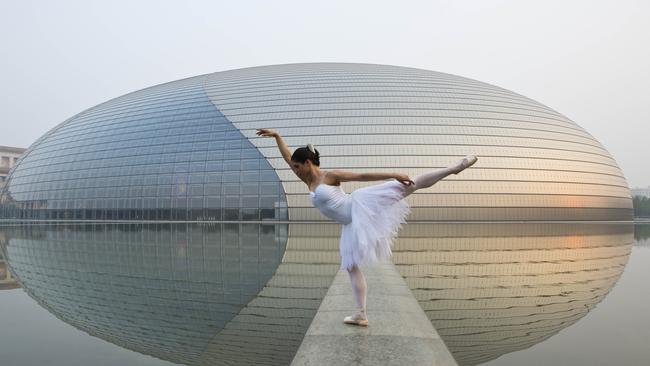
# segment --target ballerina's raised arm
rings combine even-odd
[[[292,154],[288,146],[281,136],[276,130],[270,129],[257,129],[256,135],[267,137],[274,137],[278,147],[284,159],[296,175],[311,188],[314,182],[318,184],[323,183],[330,185],[338,185],[344,181],[373,181],[389,179],[393,178],[406,185],[412,185],[415,183],[405,174],[390,172],[385,172],[359,173],[341,170],[321,171],[320,166],[318,150],[309,144],[305,147],[299,148]]]

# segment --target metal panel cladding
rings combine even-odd
[[[273,139],[255,137],[255,128],[273,128],[279,130],[291,148],[313,143],[321,154],[321,168],[365,171],[400,171],[412,176],[450,165],[468,153],[480,156],[477,164],[458,175],[448,177],[430,188],[419,191],[407,198],[413,209],[408,220],[632,220],[632,207],[628,185],[620,169],[605,148],[580,126],[554,110],[523,96],[489,84],[449,74],[411,68],[368,64],[315,63],[268,66],[221,72],[210,75],[205,86],[207,94],[223,114],[258,147],[278,172],[286,190],[290,220],[326,220],[310,204],[305,185],[294,176],[282,159]],[[348,183],[343,188],[348,191],[373,183]]]

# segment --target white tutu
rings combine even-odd
[[[365,265],[375,263],[383,259],[391,257],[392,253],[393,241],[402,225],[406,222],[406,218],[410,212],[410,208],[407,202],[403,199],[406,195],[406,186],[398,181],[390,181],[381,184],[370,186],[355,190],[350,194],[351,202],[351,212],[352,222],[343,225],[340,243],[341,269],[348,269],[355,265]]]

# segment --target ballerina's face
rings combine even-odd
[[[309,177],[312,169],[312,165],[310,161],[308,160],[303,163],[298,162],[294,161],[291,161],[291,167],[295,174],[300,178],[304,180],[307,177]]]
[[[306,164],[293,161],[292,160],[291,165],[292,169],[297,176],[302,179],[304,177],[304,173],[305,167]]]

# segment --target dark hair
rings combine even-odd
[[[320,164],[319,158],[320,156],[318,150],[314,148],[315,153],[311,152],[308,147],[300,147],[295,150],[290,160],[301,163],[305,163],[309,159],[314,165],[319,166]]]

